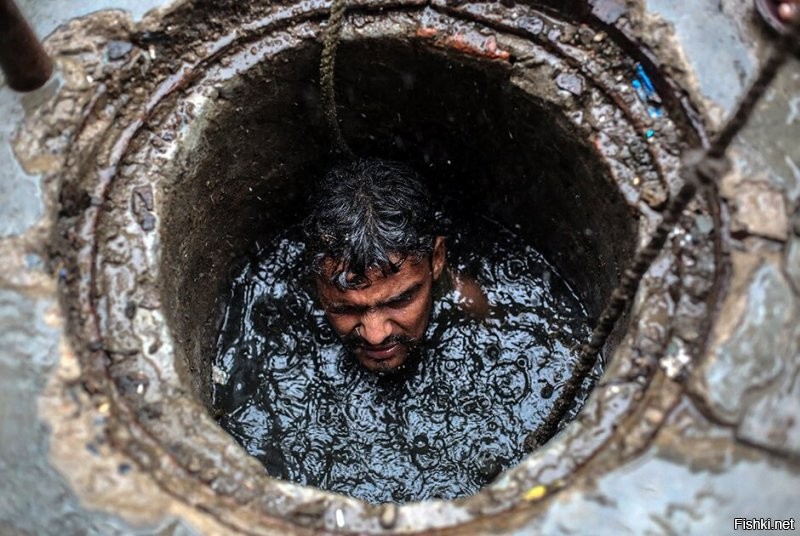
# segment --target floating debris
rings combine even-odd
[[[534,501],[539,500],[544,497],[547,493],[547,487],[544,485],[538,485],[531,488],[525,493],[524,498],[527,501]]]

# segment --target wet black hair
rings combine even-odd
[[[331,259],[337,264],[332,274],[328,274],[331,283],[342,289],[362,288],[371,284],[366,274],[372,269],[379,268],[384,275],[397,272],[406,260],[417,262],[433,253],[435,238],[435,216],[429,192],[415,171],[403,163],[371,158],[360,158],[332,167],[319,183],[310,200],[309,215],[303,223],[313,273],[322,276],[326,259]]]

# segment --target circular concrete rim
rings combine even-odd
[[[476,496],[452,502],[437,501],[396,506],[374,507],[349,498],[269,480],[269,491],[260,487],[257,462],[245,460],[230,437],[223,453],[209,453],[213,466],[208,470],[205,460],[164,445],[139,420],[136,409],[107,372],[108,363],[127,357],[142,340],[134,340],[132,347],[110,347],[108,331],[118,330],[116,341],[139,334],[118,323],[119,304],[103,303],[106,297],[124,295],[97,282],[108,275],[108,265],[97,258],[112,251],[114,236],[103,236],[95,226],[103,208],[90,205],[82,216],[81,234],[88,239],[76,262],[84,276],[78,282],[80,311],[88,322],[73,331],[82,354],[88,383],[110,403],[117,423],[110,431],[112,442],[131,456],[167,490],[198,507],[215,513],[223,522],[242,531],[257,533],[270,526],[308,526],[347,531],[379,531],[389,528],[408,531],[461,526],[478,518],[525,508],[568,484],[570,476],[613,440],[615,427],[627,416],[670,402],[652,391],[662,384],[651,368],[632,366],[628,358],[638,350],[643,333],[630,333],[619,347],[605,380],[592,397],[577,424]],[[190,89],[202,79],[188,66],[167,78],[153,91],[139,119],[118,130],[97,171],[91,197],[100,200],[110,199],[122,175],[149,176],[135,167],[147,164],[127,153],[134,139],[142,135],[143,124],[157,134],[161,110],[179,91],[189,95],[181,100],[188,104],[203,97]],[[484,25],[496,36],[497,49],[478,61],[504,61],[496,52],[545,43],[558,54],[580,54],[577,50],[528,32],[523,40],[518,26],[512,34],[504,24],[529,7],[496,8],[477,17],[467,9],[432,10],[411,3],[394,15],[390,29],[401,28],[403,33],[437,25],[445,35],[457,27],[471,32]],[[274,41],[259,48],[275,32],[293,26],[312,38],[320,31],[315,19],[325,12],[316,7],[302,4],[279,9],[248,27],[223,38],[207,49],[207,56],[193,65],[213,72],[212,64],[220,63],[217,75],[235,75],[219,61],[229,55],[240,55],[243,62],[260,60],[258,55],[242,49],[252,47],[266,53],[275,49]],[[172,350],[168,336],[150,358],[161,362],[165,389],[185,413],[177,422],[193,417],[203,433],[222,434],[194,400],[176,401],[185,394],[178,375],[169,362]],[[155,272],[159,239],[143,230],[141,222],[131,216],[125,231],[142,238],[139,261]],[[677,183],[677,147],[660,147],[657,140],[648,143],[670,189]],[[637,194],[633,176],[614,176],[626,189],[632,204],[643,214],[643,237],[656,217]],[[602,67],[587,57],[571,58],[574,67],[595,84],[603,88]],[[635,136],[647,138],[642,125],[647,113],[633,98],[625,109],[639,129],[632,129]],[[150,323],[137,316],[141,332],[165,325],[155,299]],[[380,18],[353,30],[346,38],[366,36],[380,26]],[[228,476],[223,467],[232,463],[233,469],[250,468],[253,474]],[[649,303],[636,303],[632,318],[647,317]],[[165,163],[173,153],[174,145],[167,144],[154,162]],[[643,435],[654,432],[660,422],[652,418],[644,426]],[[441,42],[417,32],[418,38],[432,46],[442,46]],[[527,15],[557,25],[556,21],[532,10]],[[676,128],[666,117],[659,128],[666,133]],[[664,343],[661,354],[648,356],[650,364],[668,352]],[[623,91],[621,87],[604,87],[612,95]],[[290,47],[284,34],[277,40]],[[703,341],[684,341],[694,354],[691,344]],[[147,199],[141,199],[145,210],[149,211]],[[672,350],[673,356],[688,349]],[[132,189],[142,184],[126,184]],[[343,530],[338,520],[345,519]],[[646,402],[634,404],[636,398]]]

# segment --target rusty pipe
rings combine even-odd
[[[53,64],[33,30],[21,13],[13,0],[0,0],[0,65],[10,88],[17,91],[32,91],[44,85],[50,77],[53,71]]]

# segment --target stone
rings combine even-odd
[[[614,24],[619,18],[625,14],[626,10],[625,0],[599,0],[592,3],[592,13],[601,20],[608,24]]]
[[[754,235],[776,240],[785,241],[788,237],[788,219],[785,201],[781,193],[763,182],[742,182],[737,189],[736,197],[732,201],[732,232],[741,231]]]
[[[712,104],[707,112],[712,123],[716,126],[734,109],[748,81],[754,77],[757,67],[755,48],[760,44],[738,25],[738,20],[748,18],[745,6],[751,7],[752,2],[739,2],[737,16],[731,16],[725,13],[718,3],[701,2],[697,3],[676,2],[671,0],[648,0],[646,4],[650,15],[642,18],[641,38],[644,42],[663,53],[677,42],[693,52],[686,60],[686,69],[675,74],[678,81],[689,93],[691,100]],[[670,32],[664,32],[664,23],[670,24]]]
[[[793,337],[786,367],[786,373],[780,375],[780,379],[774,387],[766,390],[755,402],[748,407],[738,428],[737,435],[748,442],[794,456],[800,455],[800,328],[796,328]]]
[[[130,42],[114,40],[110,40],[107,46],[108,59],[113,61],[121,59],[128,55],[131,50],[133,46]]]
[[[37,417],[37,400],[47,375],[52,372],[59,358],[57,347],[60,334],[57,326],[49,326],[43,320],[47,310],[55,305],[50,299],[32,299],[10,290],[0,288],[0,401],[0,492],[0,534],[49,534],[66,533],[101,534],[94,524],[107,524],[108,530],[115,524],[108,516],[83,509],[61,474],[53,467],[48,459],[49,432]]]
[[[641,187],[641,198],[651,207],[657,209],[660,207],[664,206],[668,198],[667,192],[660,182],[657,180],[652,181],[645,181]]]
[[[534,35],[538,35],[540,33],[544,30],[544,22],[540,18],[536,17],[526,17],[528,16],[519,18],[517,24],[521,29]]]
[[[715,347],[701,371],[705,402],[716,417],[723,421],[739,423],[751,403],[758,406],[778,394],[781,389],[781,377],[797,375],[797,300],[787,282],[777,267],[771,263],[766,263],[758,267],[750,278],[745,291],[739,293],[739,303],[726,302],[725,307],[732,311],[738,311],[738,316],[725,330],[719,340],[713,342]],[[764,415],[764,425],[775,429],[783,426],[783,418]]]
[[[784,270],[789,284],[782,288],[786,295],[794,297],[794,308],[788,310],[786,314],[790,317],[785,325],[787,329],[779,338],[784,349],[781,356],[783,371],[774,385],[760,391],[757,398],[746,410],[738,429],[738,436],[750,443],[759,445],[793,455],[800,455],[800,324],[796,321],[791,326],[791,318],[800,318],[800,296],[797,292],[800,288],[800,239],[794,238],[787,249]]]
[[[664,533],[703,534],[734,533],[732,529],[734,517],[743,516],[742,512],[758,512],[757,516],[786,519],[796,508],[800,476],[791,461],[770,458],[759,450],[733,442],[717,432],[717,428],[711,423],[706,431],[701,424],[695,424],[689,429],[679,430],[674,422],[669,422],[635,464],[629,464],[624,471],[589,477],[570,490],[569,498],[554,500],[541,516],[534,516],[525,529],[531,534],[660,534]],[[631,515],[632,504],[636,509],[636,515]]]
[[[787,249],[784,265],[785,272],[796,293],[800,293],[800,237],[794,237],[790,242]]]
[[[592,43],[594,36],[595,38],[595,33],[592,29],[587,26],[582,26],[578,32],[578,36],[582,44],[587,45]]]
[[[795,204],[800,200],[800,146],[797,142],[800,137],[800,94],[798,90],[800,60],[796,57],[789,59],[787,64],[778,74],[770,86],[766,96],[758,105],[747,125],[741,133],[742,144],[746,144],[750,150],[758,154],[763,163],[752,165],[755,173],[766,171],[769,173],[769,180],[783,191],[790,203]]]
[[[398,513],[398,507],[394,504],[389,503],[382,506],[380,516],[379,518],[381,527],[388,530],[392,528],[396,525],[397,521]]]
[[[570,73],[561,73],[556,78],[556,85],[561,89],[569,92],[576,96],[580,96],[583,92],[584,86],[584,82],[582,77],[576,74]]]

